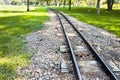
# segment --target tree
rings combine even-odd
[[[57,0],[57,6],[61,5],[60,4],[59,2],[61,1]]]
[[[74,0],[74,4],[75,6],[79,6],[80,4],[80,0]]]
[[[27,12],[30,10],[29,7],[30,0],[27,0]]]
[[[97,3],[96,8],[99,8],[99,4],[100,0],[97,0]]]
[[[59,0],[55,0],[54,2],[55,6],[60,6],[60,1]]]
[[[111,11],[114,3],[114,0],[107,0],[107,8],[110,12]]]
[[[97,0],[97,2],[98,14],[100,14],[100,0]]]
[[[9,4],[9,0],[4,0],[5,5],[6,4]]]
[[[71,9],[71,0],[69,0],[69,12]]]
[[[64,0],[64,8],[66,5],[66,0]]]
[[[46,5],[48,6],[49,5],[48,0],[46,0]]]

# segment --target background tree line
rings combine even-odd
[[[106,4],[107,4],[107,8],[108,10],[112,10],[113,4],[116,3],[120,3],[120,0],[0,0],[0,4],[4,4],[15,5],[27,5],[25,4],[29,5],[27,6],[32,5],[47,6],[64,6],[64,7],[69,5],[72,6],[70,5],[75,6],[82,6],[80,5],[84,6],[88,6],[93,7],[94,6],[95,8],[95,5],[98,9],[100,3],[101,5]]]

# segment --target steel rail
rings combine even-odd
[[[72,61],[74,64],[75,70],[77,74],[77,76],[76,74],[77,80],[82,80],[81,74],[80,71],[77,60],[76,59],[74,51],[69,38],[66,32],[62,22],[58,14],[58,13],[55,12],[59,20],[62,27],[63,31],[65,35],[66,40],[71,53]]]
[[[97,52],[93,47],[94,46],[90,45],[86,38],[82,35],[80,31],[74,26],[64,14],[54,9],[50,9],[57,12],[63,16],[68,22],[70,24],[72,24],[70,25],[74,28],[75,32],[76,30],[77,32],[87,46],[88,48],[91,52],[91,54],[92,52],[98,62],[101,64],[102,68],[110,78],[112,80],[120,80],[118,78],[108,65],[100,56]]]
[[[112,80],[120,80],[118,78],[111,69],[105,61],[100,57],[99,53],[97,53],[97,52],[93,47],[93,46],[89,44],[87,40],[80,32],[68,19],[68,18],[61,13],[59,14],[61,14],[65,17],[63,18],[67,18],[66,19],[72,26],[77,32],[83,40],[84,42],[88,47],[88,48],[91,52],[91,54],[92,52],[95,57],[99,62],[101,64],[102,68],[106,73]]]

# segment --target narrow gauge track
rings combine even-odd
[[[85,44],[87,48],[97,61],[99,62],[100,66],[104,72],[105,72],[108,77],[109,75],[109,79],[114,80],[119,80],[112,70],[111,69],[107,64],[99,55],[95,49],[91,46],[85,38],[80,32],[68,19],[65,15],[60,12],[50,8],[49,9],[55,13],[57,15],[61,25],[63,29],[63,31],[65,35],[66,40],[70,51],[71,53],[72,61],[74,65],[75,73],[76,71],[76,76],[77,80],[83,80],[81,75],[80,68],[79,68],[77,60],[74,49],[73,48],[74,43],[70,42],[73,40],[68,36],[67,31],[69,30],[66,30],[66,26],[65,28],[62,21],[63,18],[64,20],[68,22],[68,24],[70,24],[74,30],[75,32],[76,30],[76,33],[80,36],[82,40]],[[60,16],[62,16],[62,19],[61,18]]]

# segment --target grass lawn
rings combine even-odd
[[[64,8],[60,7],[62,8],[53,7],[56,9],[64,12],[70,15],[71,16],[72,16],[78,19],[79,20],[95,26],[101,28],[102,28],[110,32],[116,34],[119,38],[120,36],[120,17],[119,19],[120,14],[120,10],[115,10],[115,9],[112,11],[106,11],[105,9],[101,9],[101,12],[98,16],[97,11],[97,9],[95,8],[81,7],[73,7],[71,11],[68,11],[68,8]]]
[[[30,54],[27,53],[25,46],[26,42],[24,40],[26,35],[31,32],[36,31],[42,28],[43,27],[43,23],[49,19],[48,16],[47,9],[45,8],[37,8],[33,7],[29,9],[33,9],[29,12],[26,12],[26,6],[10,6],[0,5],[0,80],[14,80],[17,74],[16,73],[17,67],[20,66],[26,66],[30,61]]]

